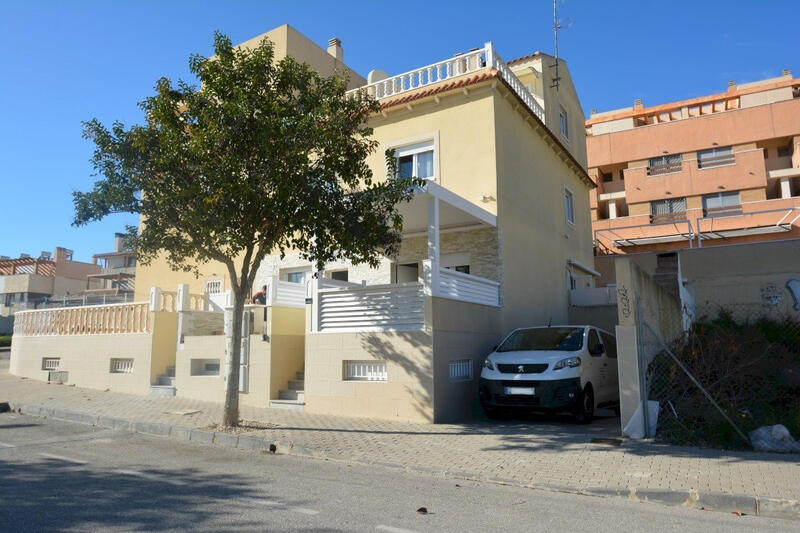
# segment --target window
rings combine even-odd
[[[574,216],[574,206],[573,193],[569,189],[565,187],[564,192],[565,211],[566,221],[571,224],[574,224],[575,221]]]
[[[625,170],[621,169],[619,171],[619,179],[622,181],[624,181],[624,171]]]
[[[4,295],[4,305],[9,307],[14,306],[15,300],[16,295],[13,293],[8,293]]]
[[[47,357],[42,359],[42,370],[51,371],[57,371],[60,363],[60,358]]]
[[[388,377],[386,363],[382,361],[343,361],[343,379],[346,381],[387,381]]]
[[[731,192],[719,193],[708,195],[704,195],[702,199],[703,201],[704,216],[732,216],[741,214],[741,208],[739,195],[738,191]]]
[[[780,157],[791,157],[792,155],[793,149],[792,144],[788,144],[788,145],[780,147],[777,148],[777,156]]]
[[[454,270],[461,273],[468,274],[470,273],[470,269],[469,265],[457,265],[455,266],[447,266],[443,267],[451,270]]]
[[[735,160],[731,146],[726,147],[716,147],[711,149],[699,151],[697,153],[697,158],[698,168],[703,169],[735,164]]]
[[[432,141],[400,148],[396,150],[398,167],[397,170],[399,178],[409,178],[414,177],[426,179],[432,179],[435,177],[434,168],[434,151]]]
[[[449,378],[451,382],[465,381],[469,381],[473,379],[472,360],[468,359],[449,361]]]
[[[601,174],[603,183],[604,182],[611,182],[613,179],[613,173],[605,173]]]
[[[308,267],[303,267],[301,268],[296,268],[284,270],[280,271],[280,279],[287,282],[302,284],[309,280],[311,276],[311,269]]]
[[[675,198],[673,199],[664,199],[651,202],[651,214],[653,217],[678,218],[673,215],[680,214],[685,214],[686,210],[686,198]]]
[[[560,132],[563,137],[568,140],[569,138],[568,114],[566,110],[563,106],[560,106],[559,113],[559,120]]]
[[[617,353],[616,340],[614,336],[606,333],[601,332],[600,335],[602,339],[607,357],[617,359]]]
[[[110,361],[110,373],[133,373],[133,364],[134,360],[131,358],[112,358]]]
[[[220,371],[220,359],[190,359],[190,376],[218,376]]]
[[[217,294],[222,292],[222,280],[209,280],[205,282],[205,294]]]
[[[647,176],[656,176],[676,172],[680,172],[682,168],[682,154],[668,154],[665,155],[649,159],[649,164],[647,168]]]
[[[600,357],[602,354],[591,353],[598,344],[601,344],[597,331],[592,328],[589,332],[587,339],[587,347],[590,352],[590,355],[593,357]]]
[[[334,271],[330,273],[330,277],[334,280],[347,282],[349,279],[348,270],[341,270],[337,271]]]
[[[498,352],[543,350],[550,351],[579,351],[583,345],[583,328],[565,327],[541,327],[516,330],[503,341],[496,351]]]

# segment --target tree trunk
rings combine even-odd
[[[243,310],[245,302],[245,289],[241,288],[239,292],[232,291],[233,303],[233,309],[231,339],[231,351],[227,354],[226,367],[226,395],[222,425],[231,427],[239,425],[239,393],[240,371],[242,335]]]

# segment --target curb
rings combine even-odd
[[[119,431],[125,431],[244,450],[327,460],[365,466],[378,466],[391,469],[517,487],[606,498],[623,498],[633,501],[704,510],[794,520],[800,520],[800,501],[738,494],[718,493],[701,493],[694,489],[685,490],[635,488],[617,489],[598,487],[580,488],[547,484],[526,484],[516,480],[503,478],[480,476],[464,472],[379,461],[367,461],[339,456],[333,456],[300,446],[291,441],[273,441],[249,435],[240,435],[175,425],[132,421],[103,415],[95,415],[79,412],[11,401],[0,403],[0,413],[6,407],[21,414],[78,423]]]

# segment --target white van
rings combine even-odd
[[[504,339],[486,359],[481,374],[479,386],[480,402],[489,417],[498,416],[505,408],[524,408],[537,411],[567,411],[573,413],[575,420],[586,424],[592,419],[596,408],[609,408],[619,411],[619,393],[615,336],[608,332],[592,326],[565,325],[516,329]]]

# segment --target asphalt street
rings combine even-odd
[[[211,531],[533,531],[698,531],[709,532],[764,531],[797,531],[797,522],[695,510],[628,501],[517,488],[305,458],[249,452],[6,413],[0,415],[0,531],[153,531],[176,530]],[[417,512],[425,506],[427,514]]]

